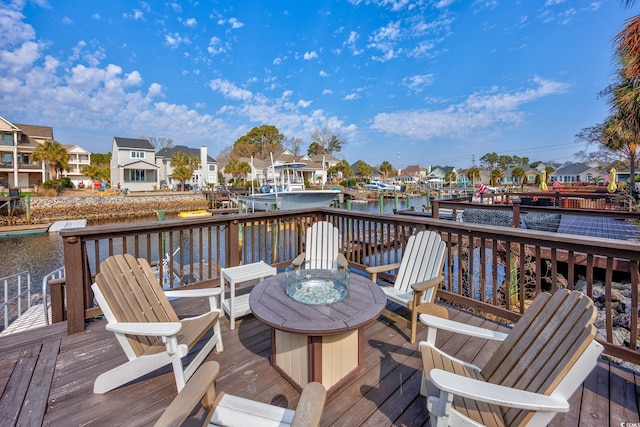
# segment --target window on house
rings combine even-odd
[[[25,153],[24,153],[22,154],[21,155],[21,160],[22,164],[30,164],[29,154]]]
[[[11,153],[3,153],[2,156],[2,163],[6,165],[11,165],[13,162],[13,157]]]
[[[140,182],[140,181],[144,182],[145,180],[145,170],[138,170],[132,169],[134,170],[130,170],[130,181],[134,182],[136,181]]]
[[[13,135],[11,134],[0,134],[0,145],[11,146],[13,146]]]
[[[137,158],[141,159],[145,158],[145,152],[139,151],[132,151],[131,154],[131,158]]]

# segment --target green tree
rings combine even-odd
[[[456,183],[457,181],[457,174],[453,170],[449,170],[451,171],[446,172],[444,176],[444,180],[449,183],[450,188],[452,185],[452,183]]]
[[[360,174],[361,178],[365,179],[373,174],[373,168],[369,165],[366,163],[362,161],[358,161],[356,165],[356,171]]]
[[[498,168],[494,168],[493,170],[492,168],[490,175],[491,185],[496,186],[503,175],[503,171],[502,170]]]
[[[46,163],[49,170],[49,179],[58,179],[59,175],[59,172],[69,169],[69,154],[63,146],[59,142],[52,140],[48,140],[38,146],[34,151],[31,158],[36,161],[41,161]]]
[[[513,166],[513,158],[510,156],[505,155],[501,155],[498,160],[498,164],[501,169],[504,170],[508,169],[509,167]]]
[[[170,164],[173,169],[172,178],[179,181],[181,184],[181,188],[183,191],[185,182],[193,177],[193,172],[200,167],[200,161],[197,156],[187,155],[186,153],[179,151],[175,151],[170,160]]]
[[[512,169],[512,171],[511,176],[516,179],[516,183],[522,184],[524,183],[523,181],[525,177],[526,179],[526,173],[524,169],[519,166]]]
[[[327,173],[334,176],[340,173],[343,178],[348,178],[353,176],[353,171],[347,161],[343,159],[341,160],[335,165],[328,168]]]
[[[245,185],[248,180],[248,175],[252,173],[252,169],[250,164],[246,162],[240,162],[237,167],[237,171],[239,174],[244,176],[244,179]]]
[[[388,174],[392,172],[393,172],[393,168],[390,162],[386,161],[383,161],[380,165],[378,169],[379,169],[379,171],[383,173],[386,181],[386,179]]]
[[[475,187],[475,179],[480,178],[480,169],[474,166],[466,170],[466,177],[470,180],[472,181],[472,187],[476,188]]]
[[[233,157],[249,157],[253,156],[262,160],[267,159],[271,153],[284,149],[282,145],[284,137],[274,125],[263,125],[260,127],[255,127],[246,134],[238,139],[234,144],[233,149]]]
[[[484,166],[488,168],[495,168],[498,163],[499,157],[497,153],[493,152],[494,153],[487,153],[480,158],[480,163]]]
[[[323,153],[322,148],[319,143],[315,142],[312,142],[309,147],[307,153],[310,157],[311,156]]]
[[[309,148],[310,154],[327,154],[332,155],[341,151],[345,143],[345,142],[326,125],[319,128],[315,128],[312,133],[312,142]]]

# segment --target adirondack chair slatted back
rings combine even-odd
[[[537,296],[534,301],[481,371],[482,375],[487,381],[505,386],[550,395],[595,337],[596,330],[593,324],[597,312],[592,300],[577,291],[571,292],[565,289],[559,289],[553,296],[547,293],[543,293]],[[516,409],[504,408],[503,414],[507,425],[520,425],[528,420],[532,413]]]
[[[338,258],[339,248],[339,235],[338,228],[333,226],[330,222],[324,221],[319,221],[308,227],[306,232],[305,255],[305,264],[306,268],[315,269],[332,269]]]
[[[95,281],[107,302],[111,313],[105,311],[105,316],[110,323],[115,322],[179,322],[179,319],[169,302],[148,263],[145,259],[137,259],[129,254],[117,254],[106,259],[100,266],[100,272],[96,276]],[[157,341],[157,337],[135,336],[127,336],[130,347],[137,356],[144,354],[146,349]]]
[[[438,233],[431,231],[422,231],[409,237],[402,256],[402,260],[395,281],[394,286],[398,291],[405,292],[412,292],[411,285],[437,276],[442,273],[445,257],[446,244],[442,241],[441,237]],[[424,293],[422,301],[432,301],[435,289],[430,289]]]

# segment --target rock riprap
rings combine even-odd
[[[83,219],[92,220],[104,220],[127,217],[144,217],[154,215],[160,210],[170,214],[185,211],[204,209],[209,208],[209,201],[201,194],[193,193],[185,194],[171,194],[136,196],[96,196],[74,197],[35,197],[30,200],[31,211],[30,220],[31,224],[40,224],[63,220]],[[27,224],[25,202],[24,198],[19,201],[12,219],[12,225]],[[0,225],[7,225],[8,219],[6,215],[0,215]]]

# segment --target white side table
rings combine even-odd
[[[225,312],[229,315],[230,323],[230,329],[235,329],[235,318],[251,313],[248,301],[249,297],[249,293],[235,297],[235,288],[237,284],[248,281],[258,279],[262,280],[266,277],[273,276],[277,274],[276,268],[269,265],[262,261],[259,262],[227,268],[221,268],[220,273],[220,284],[222,291],[222,306]],[[225,295],[225,281],[229,281],[230,295],[228,300]]]

